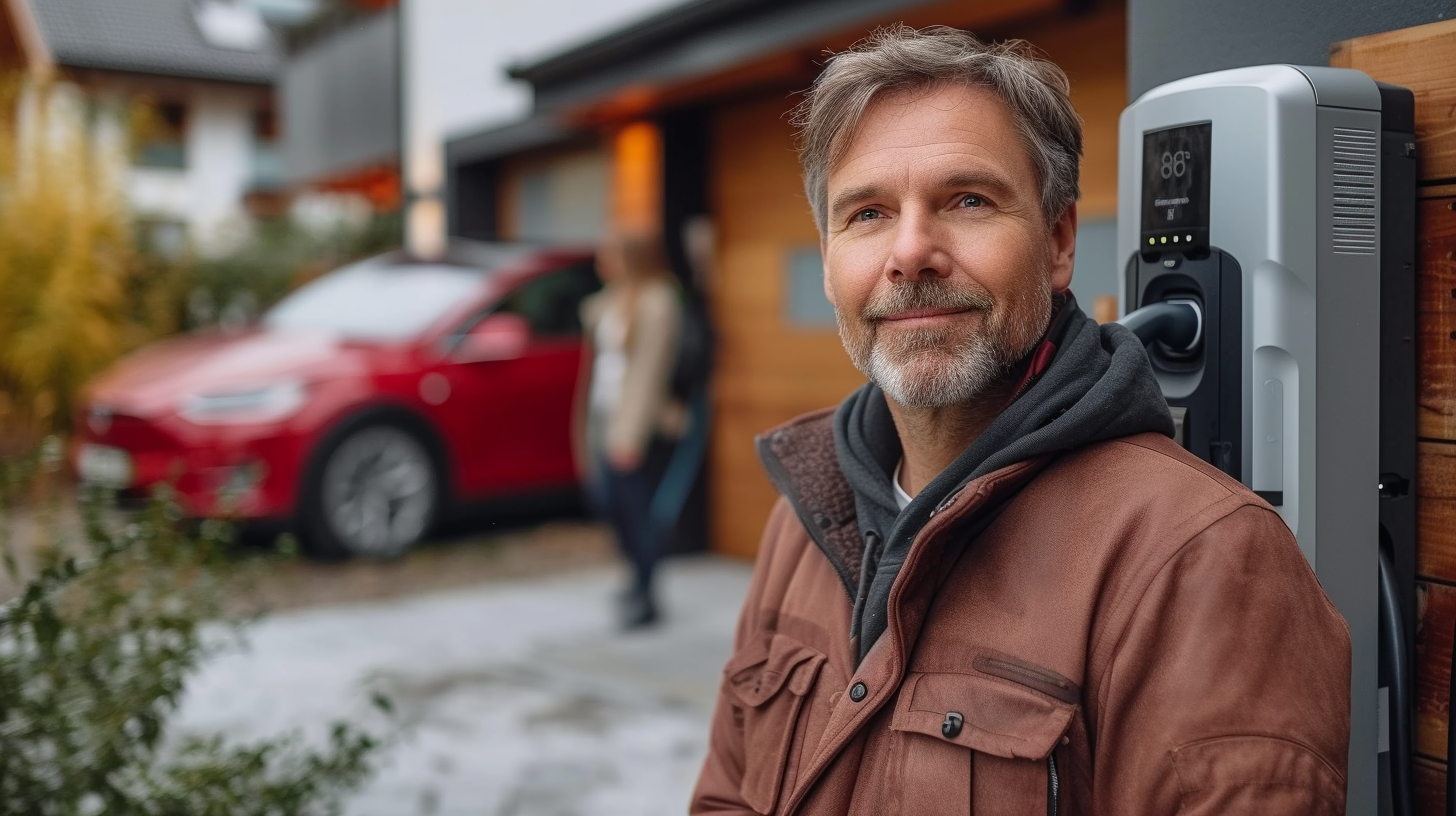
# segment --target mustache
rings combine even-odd
[[[862,316],[869,321],[879,321],[907,311],[923,309],[947,309],[991,311],[996,303],[987,292],[978,288],[954,286],[939,278],[927,279],[898,283],[872,298],[862,310]]]

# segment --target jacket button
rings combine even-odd
[[[947,739],[953,739],[958,736],[962,729],[964,721],[963,715],[957,712],[950,712],[946,714],[941,730],[943,735]]]
[[[855,682],[849,690],[849,696],[851,700],[857,703],[863,701],[867,695],[868,691],[866,685],[862,682]]]

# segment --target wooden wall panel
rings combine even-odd
[[[1418,254],[1420,269],[1418,281],[1418,307],[1422,312],[1456,313],[1456,198],[1422,199],[1418,204]]]
[[[1441,442],[1421,442],[1418,449],[1417,498],[1418,526],[1418,539],[1417,570],[1422,577],[1456,584],[1456,444]]]
[[[1445,816],[1445,795],[1446,771],[1444,765],[1418,758],[1414,766],[1415,802],[1417,816]]]
[[[711,463],[713,544],[718,551],[750,558],[756,553],[761,531],[775,495],[759,465],[753,442],[754,435],[805,412],[834,403],[864,380],[849,363],[833,330],[807,331],[786,326],[783,316],[787,255],[792,248],[817,247],[818,237],[801,186],[791,129],[783,115],[792,103],[785,95],[774,95],[719,108],[713,124],[713,209],[719,245],[711,288],[714,315],[719,333],[719,355],[715,377],[715,415]]]
[[[1453,638],[1453,630],[1456,626],[1456,588],[1422,581],[1418,583],[1417,599],[1419,620],[1416,639],[1415,746],[1417,754],[1445,762],[1449,711],[1448,691],[1449,686]]]
[[[1379,80],[1411,88],[1416,97],[1416,134],[1420,177],[1427,181],[1456,179],[1456,66],[1456,19],[1349,40],[1332,45],[1330,62],[1331,66],[1356,68]]]
[[[1456,198],[1421,199],[1418,206],[1418,302],[1420,338],[1420,356],[1419,434],[1424,437],[1438,439],[1456,439],[1456,337],[1451,333],[1456,332]]]
[[[1418,433],[1421,437],[1436,439],[1456,439],[1456,313],[1424,312],[1419,315],[1418,327],[1420,348]]]

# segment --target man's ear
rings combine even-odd
[[[824,292],[827,299],[831,306],[835,306],[835,299],[828,272],[827,265],[824,260],[826,256],[825,245],[821,238],[820,250],[821,254],[821,266]]]
[[[1077,227],[1078,222],[1077,205],[1073,202],[1052,226],[1050,231],[1051,251],[1050,280],[1053,291],[1064,291],[1070,287],[1074,265]]]

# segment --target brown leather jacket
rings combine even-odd
[[[850,637],[852,575],[864,548],[853,518],[855,500],[836,465],[831,414],[826,411],[794,421],[766,436],[766,444],[795,482],[795,506],[781,499],[770,517],[715,713],[710,751],[693,799],[691,813],[841,815],[1236,814],[1338,816],[1343,813],[1348,735],[1350,645],[1346,628],[1280,518],[1247,489],[1158,434],[1139,434],[1015,464],[974,480],[944,501],[916,538],[890,596],[888,628],[857,667]]]

